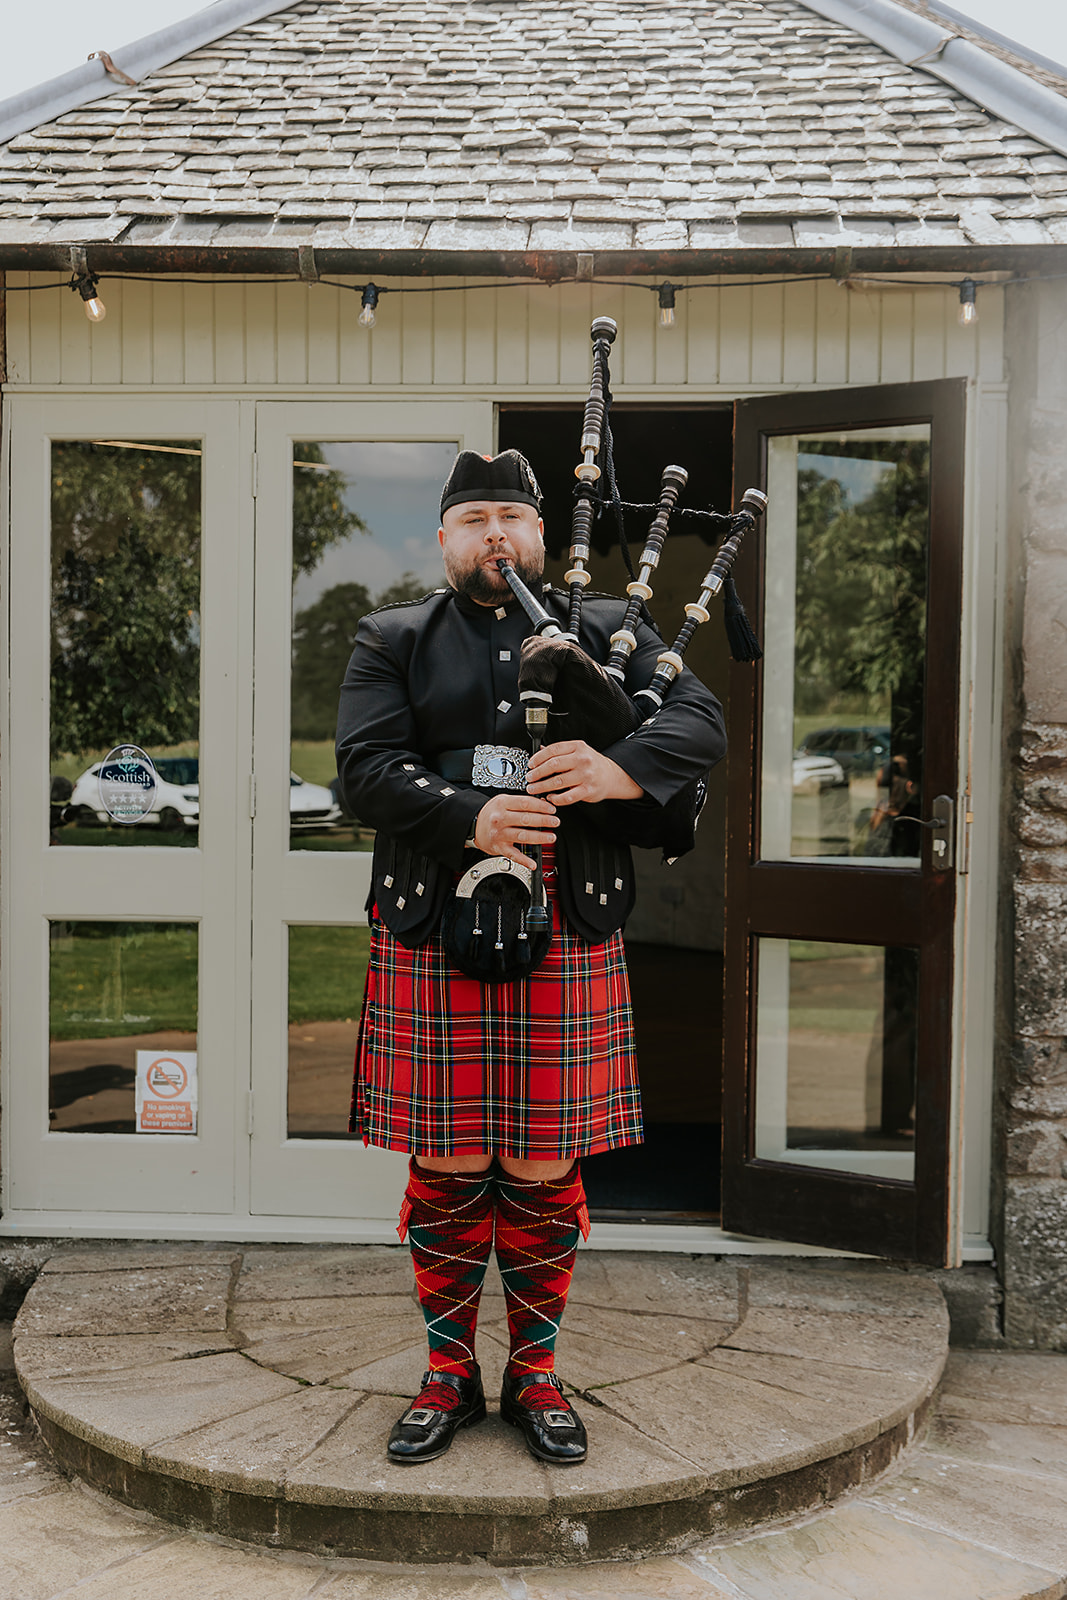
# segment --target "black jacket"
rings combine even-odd
[[[453,878],[475,859],[464,848],[474,817],[491,796],[487,791],[441,778],[435,769],[439,754],[484,743],[529,748],[517,684],[520,645],[532,627],[514,599],[497,610],[478,605],[450,589],[440,589],[420,600],[386,608],[361,619],[341,693],[337,742],[338,771],[347,808],[376,831],[371,894],[386,925],[402,944],[414,948],[435,930]],[[610,842],[629,808],[661,807],[689,782],[711,768],[726,752],[721,708],[713,695],[686,669],[674,684],[660,713],[605,753],[646,791],[642,799],[561,808],[556,848],[563,908],[572,927],[595,944],[622,926],[634,902],[633,870],[628,848]],[[598,662],[607,660],[611,634],[621,623],[625,602],[614,597],[586,594],[580,640]],[[632,692],[648,684],[664,641],[643,622],[637,629],[638,647],[630,659],[625,686]],[[546,585],[541,602],[565,624],[568,597]]]

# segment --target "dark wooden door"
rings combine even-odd
[[[726,919],[723,1225],[731,1230],[933,1263],[945,1262],[950,1242],[953,938],[960,813],[959,736],[964,383],[947,381],[742,400],[735,416],[735,497],[753,483],[770,494],[765,536],[744,550],[737,574],[766,652],[758,668],[735,667],[731,683]]]

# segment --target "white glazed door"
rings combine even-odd
[[[37,1229],[76,1213],[94,1232],[159,1215],[230,1216],[242,1204],[234,1126],[245,1110],[248,1053],[251,683],[241,659],[250,658],[252,529],[239,406],[210,400],[19,397],[10,404],[10,553],[4,581],[9,713],[3,739],[3,1163],[5,1227]],[[136,745],[152,758],[160,781],[140,822],[112,822],[94,771],[109,748]],[[138,1109],[137,1073],[158,1059],[160,1096]]]
[[[367,949],[366,914],[372,833],[337,807],[333,744],[338,692],[359,616],[379,604],[423,593],[443,582],[436,536],[439,489],[457,448],[492,449],[494,411],[489,403],[388,402],[262,403],[257,408],[253,885],[252,1130],[251,1212],[263,1216],[339,1219],[365,1224],[366,1237],[387,1236],[395,1220],[407,1165],[404,1155],[365,1147],[345,1133]]]

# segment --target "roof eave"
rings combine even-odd
[[[690,249],[570,251],[403,249],[356,249],[333,246],[314,247],[313,271],[316,276],[395,277],[502,277],[546,282],[651,276],[655,278],[750,274],[819,275],[842,278],[851,273],[939,272],[964,274],[1040,272],[1067,267],[1067,245],[1039,244],[876,246],[800,246],[783,244]],[[284,244],[242,245],[124,245],[120,243],[85,246],[89,265],[97,274],[228,274],[309,276],[307,245]],[[21,245],[0,246],[0,270],[69,271],[71,245]]]

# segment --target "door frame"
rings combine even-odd
[[[955,1018],[956,873],[933,871],[930,840],[925,835],[919,872],[759,859],[763,672],[734,667],[728,716],[732,755],[729,783],[724,1042],[723,1226],[741,1231],[942,1265],[954,1254],[955,1177]],[[760,937],[830,939],[847,943],[918,945],[921,953],[914,1183],[756,1157],[756,942]],[[966,387],[964,380],[945,379],[922,383],[777,394],[737,402],[735,431],[735,495],[750,484],[767,486],[767,440],[776,435],[923,422],[931,426],[931,457],[924,782],[926,811],[936,793],[962,797],[959,707],[963,592]],[[749,542],[738,563],[738,576],[762,629],[766,564],[762,544]]]

